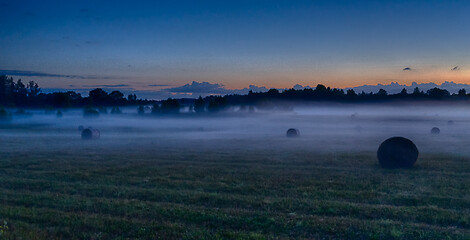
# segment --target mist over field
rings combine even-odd
[[[185,112],[175,115],[137,113],[137,107],[122,108],[122,114],[102,114],[94,118],[84,118],[82,109],[68,109],[58,118],[55,113],[42,110],[28,110],[0,123],[0,217],[4,219],[3,233],[9,240],[20,237],[40,239],[108,239],[125,238],[148,239],[309,239],[333,238],[344,239],[467,239],[470,220],[468,187],[470,115],[470,107],[461,104],[449,105],[323,104],[299,105],[287,111],[269,111],[257,109],[252,113],[238,111],[200,114]],[[394,136],[401,136],[411,139],[421,152],[416,163],[412,169],[384,169],[379,166],[376,150],[384,140]],[[100,139],[82,140],[79,125],[100,129]],[[300,137],[285,137],[289,127],[300,130]],[[430,134],[433,127],[440,127],[440,134]]]
[[[155,116],[150,114],[138,115],[135,107],[123,108],[123,114],[102,114],[96,118],[84,118],[81,108],[64,111],[62,119],[53,114],[47,114],[42,110],[28,110],[26,115],[15,115],[11,121],[0,123],[0,138],[15,140],[14,144],[3,141],[1,146],[2,152],[17,147],[39,151],[42,149],[85,148],[115,149],[123,146],[147,148],[169,146],[182,149],[196,146],[208,149],[255,149],[267,151],[271,149],[296,149],[317,152],[347,152],[354,153],[366,151],[376,151],[382,141],[393,136],[404,136],[414,141],[422,153],[434,153],[469,154],[470,150],[466,147],[470,142],[468,135],[470,131],[470,107],[463,105],[450,106],[388,105],[317,104],[296,107],[291,111],[265,111],[259,110],[255,113],[188,114]],[[93,141],[82,141],[78,129],[80,125],[96,128],[101,131],[101,139]],[[298,128],[301,137],[292,139],[284,137],[288,128]],[[437,126],[441,131],[439,135],[431,135],[430,129]]]

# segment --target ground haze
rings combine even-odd
[[[136,109],[124,109],[123,115],[102,115],[94,119],[84,119],[80,110],[65,111],[62,118],[32,110],[32,115],[15,116],[11,121],[0,123],[0,236],[9,239],[107,239],[111,238],[168,239],[265,239],[269,238],[290,239],[402,239],[435,238],[469,239],[470,235],[470,151],[467,147],[470,142],[470,112],[466,106],[438,107],[404,106],[323,105],[294,108],[292,112],[258,112],[251,114],[231,114],[165,116],[137,115]],[[421,153],[414,168],[403,170],[381,170],[376,157],[376,151],[381,142],[394,135],[412,139]],[[90,126],[101,130],[101,139],[86,141],[80,139],[79,125]],[[288,128],[299,128],[300,138],[285,138]],[[431,127],[440,127],[440,135],[430,135]]]

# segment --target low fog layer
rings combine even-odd
[[[349,153],[376,151],[381,142],[392,136],[402,136],[413,140],[421,153],[470,154],[469,146],[470,142],[470,107],[462,106],[408,106],[348,105],[322,105],[306,107],[296,107],[290,112],[268,112],[217,114],[211,115],[181,114],[177,116],[157,116],[150,114],[138,115],[135,107],[123,109],[123,114],[102,114],[97,118],[84,118],[82,109],[63,111],[63,118],[37,110],[27,110],[27,115],[14,115],[10,121],[0,123],[0,151],[5,152],[37,151],[46,150],[92,149],[96,147],[102,149],[110,149],[124,147],[131,147],[135,149],[158,148],[188,149],[194,147],[202,147],[207,150],[222,151],[233,151],[254,150],[265,151],[268,155],[270,149],[280,149],[319,152]],[[101,139],[86,141],[80,138],[79,125],[100,129]],[[286,138],[286,131],[290,128],[298,128],[301,136],[297,138]],[[440,134],[432,135],[430,131],[434,127],[440,128]]]

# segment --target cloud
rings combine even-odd
[[[295,84],[293,87],[293,89],[298,90],[309,89],[313,87],[306,85],[307,86],[303,86],[299,84]]]
[[[460,70],[460,67],[458,66],[456,66],[452,68],[451,71],[456,71]]]
[[[191,84],[187,84],[179,87],[169,88],[165,89],[166,91],[176,93],[190,93],[211,94],[225,94],[227,93],[227,89],[225,89],[223,85],[219,84],[212,84],[208,82],[203,82],[199,83],[199,82],[193,81]]]
[[[162,89],[157,92],[163,93],[168,92],[166,93],[175,95],[182,94],[187,96],[185,97],[192,97],[214,95],[240,94],[246,94],[250,91],[257,92],[265,92],[269,89],[265,87],[260,87],[255,85],[251,85],[247,88],[239,89],[227,89],[224,85],[216,83],[203,82],[199,82],[193,81],[192,83],[177,87]]]
[[[104,76],[88,75],[75,75],[61,74],[47,73],[35,71],[10,70],[1,70],[0,68],[0,75],[17,76],[39,77],[55,77],[60,78],[81,79],[118,79],[115,77]]]
[[[241,90],[234,90],[240,92],[236,94],[245,94],[249,92],[249,91],[258,92],[264,92],[269,90],[269,89],[263,86],[261,87],[254,85],[249,85],[249,88],[239,89]]]
[[[411,71],[413,70],[409,67],[406,67],[401,70],[403,71]]]
[[[224,85],[216,83],[213,84],[208,82],[198,82],[194,81],[190,84],[187,84],[182,86],[171,88],[162,89],[161,91],[166,91],[170,93],[187,94],[200,96],[215,95],[238,94],[246,94],[250,91],[257,92],[263,92],[269,90],[265,87],[259,87],[255,85],[251,85],[247,88],[239,89],[227,89]]]
[[[89,12],[89,9],[85,8],[82,8],[82,10],[81,8],[79,12],[81,13],[85,13]]]

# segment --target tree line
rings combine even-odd
[[[469,99],[469,94],[467,94],[465,89],[461,89],[455,94],[450,94],[446,89],[434,88],[430,89],[425,92],[416,87],[410,94],[404,87],[400,93],[394,94],[388,94],[386,90],[381,89],[375,93],[371,92],[367,93],[363,92],[357,93],[352,89],[346,90],[335,88],[330,88],[320,84],[313,88],[306,88],[301,90],[289,89],[282,91],[275,89],[271,89],[266,92],[254,92],[250,91],[248,94],[242,95],[208,96],[204,98],[200,97],[191,101],[183,103],[183,99],[170,99],[155,102],[152,109],[152,113],[161,114],[170,114],[179,113],[182,106],[189,106],[189,112],[203,113],[204,112],[220,112],[232,106],[240,106],[239,111],[245,111],[247,112],[254,111],[254,107],[275,108],[273,107],[290,109],[289,105],[283,103],[296,101],[297,102],[320,101],[326,102],[363,103],[393,101],[417,101],[438,100],[457,101]]]
[[[25,84],[20,78],[16,81],[11,77],[4,75],[0,75],[0,105],[7,107],[17,107],[22,108],[26,107],[37,108],[59,108],[80,107],[103,106],[120,106],[131,105],[148,104],[150,101],[138,99],[135,94],[130,94],[126,97],[119,91],[113,91],[109,93],[100,88],[95,89],[90,91],[88,97],[84,97],[79,93],[72,91],[47,93],[43,93],[40,87],[33,80]]]
[[[449,101],[460,100],[468,100],[469,96],[465,89],[461,89],[455,94],[451,94],[445,89],[433,88],[424,92],[417,87],[409,94],[405,88],[398,94],[389,94],[383,88],[375,93],[371,92],[367,93],[363,92],[357,93],[351,89],[347,90],[332,88],[319,84],[314,88],[307,88],[299,90],[289,89],[282,91],[271,89],[266,92],[250,92],[244,95],[237,94],[221,96],[214,96],[200,97],[196,99],[169,99],[158,101],[154,101],[138,99],[135,94],[130,94],[126,97],[119,91],[113,91],[109,93],[100,88],[91,90],[88,97],[82,97],[80,93],[72,91],[47,93],[43,93],[37,83],[33,81],[24,84],[21,79],[16,81],[11,77],[3,75],[0,78],[0,106],[13,107],[59,108],[78,107],[112,107],[134,105],[138,105],[138,113],[143,114],[145,105],[152,105],[151,112],[155,114],[178,114],[182,107],[188,107],[190,112],[202,113],[207,112],[220,112],[232,106],[240,106],[240,111],[254,111],[254,106],[259,107],[265,105],[275,106],[280,102],[298,101],[302,102],[313,101],[323,101],[359,103],[393,101],[445,100]]]

